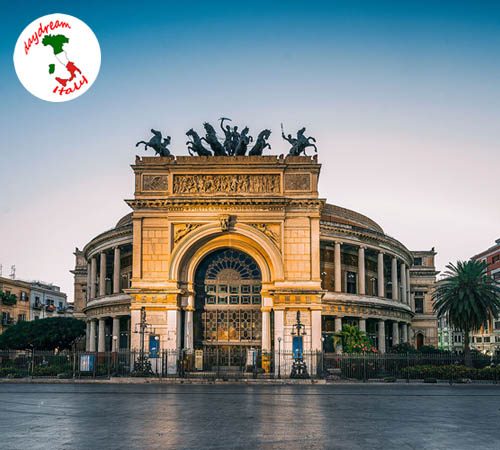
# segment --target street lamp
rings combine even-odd
[[[281,377],[281,344],[282,338],[280,337],[278,337],[278,375],[278,379],[282,378]]]
[[[303,336],[306,335],[305,326],[301,323],[300,316],[300,311],[297,311],[296,322],[292,331],[291,334],[293,337],[292,343],[293,359],[292,370],[289,378],[299,378],[306,379],[310,377],[307,370],[307,366],[303,358]]]

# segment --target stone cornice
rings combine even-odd
[[[411,251],[408,249],[401,243],[395,239],[383,233],[380,233],[370,229],[353,226],[352,225],[332,223],[321,221],[320,226],[321,238],[330,238],[333,240],[337,239],[342,240],[342,236],[351,236],[360,240],[360,244],[362,243],[371,244],[383,251],[387,254],[387,250],[391,251],[397,255],[405,257],[405,263],[411,265],[413,259]],[[389,248],[381,246],[381,244],[386,244]]]
[[[324,203],[324,199],[308,198],[267,197],[263,198],[247,196],[234,196],[205,198],[201,197],[188,197],[168,198],[164,199],[154,198],[131,200],[126,200],[127,204],[134,210],[141,210],[160,209],[170,211],[184,211],[187,209],[204,210],[209,211],[214,209],[237,210],[253,209],[264,206],[269,210],[281,210],[286,207],[303,208],[316,208],[320,209]]]
[[[105,249],[110,248],[117,244],[130,243],[132,242],[132,224],[123,227],[112,229],[100,234],[86,244],[82,251],[85,258],[88,259],[97,249],[102,250],[102,245],[105,244]]]

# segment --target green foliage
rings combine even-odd
[[[343,350],[346,353],[354,353],[371,352],[375,350],[369,338],[367,337],[365,332],[359,330],[359,328],[353,325],[344,325],[341,332],[339,334],[342,340]]]
[[[500,379],[500,366],[494,367],[485,367],[480,369],[468,367],[463,365],[424,365],[420,366],[415,366],[407,368],[408,376],[412,379],[428,379],[433,378],[443,380],[472,379],[475,380],[491,380]]]
[[[16,304],[17,302],[17,298],[15,294],[9,294],[1,290],[0,291],[0,298],[3,304],[7,306],[11,306]]]
[[[5,349],[23,349],[34,348],[38,350],[53,350],[57,348],[60,350],[71,348],[74,341],[85,334],[85,322],[72,318],[60,318],[56,317],[31,321],[27,321],[19,322],[5,331],[0,337],[0,348]]]
[[[493,280],[487,273],[487,263],[472,260],[464,262],[459,260],[456,265],[449,263],[444,279],[439,282],[433,295],[434,302],[434,308],[439,317],[447,317],[450,325],[459,330],[464,332],[464,352],[468,359],[470,354],[469,343],[469,333],[478,331],[485,322],[492,316],[497,317],[500,313],[500,285]]]
[[[413,354],[417,353],[417,350],[411,344],[407,343],[402,343],[388,349],[388,353],[401,354],[405,354],[410,353],[408,354]]]

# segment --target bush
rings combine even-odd
[[[412,379],[425,379],[454,380],[463,379],[486,380],[491,380],[500,379],[500,367],[470,368],[463,365],[444,365],[440,366],[427,365],[417,366],[407,368],[408,376]]]

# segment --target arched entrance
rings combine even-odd
[[[417,349],[420,349],[424,344],[424,335],[422,333],[418,333],[416,336],[416,345]]]
[[[194,345],[195,349],[203,349],[206,361],[229,367],[245,367],[248,363],[248,349],[261,349],[262,314],[260,310],[261,306],[261,291],[262,275],[259,267],[253,258],[244,252],[231,248],[222,248],[208,254],[200,263],[195,274],[195,300]]]

